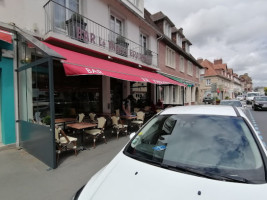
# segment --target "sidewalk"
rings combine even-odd
[[[95,149],[78,152],[77,158],[72,151],[68,155],[61,157],[59,167],[54,170],[50,170],[48,166],[44,164],[40,161],[23,150],[18,150],[15,148],[10,148],[0,151],[0,199],[11,200],[17,199],[24,200],[66,200],[71,199],[75,192],[89,180],[92,175],[93,175],[104,166],[109,163],[114,156],[118,153],[129,140],[129,136],[123,136],[118,139],[120,140],[115,139],[109,140],[107,144],[98,144]]]

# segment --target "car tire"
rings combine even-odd
[[[253,110],[256,111],[257,111],[256,107],[254,106]]]

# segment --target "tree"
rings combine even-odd
[[[267,87],[264,87],[264,90],[266,96],[267,94]]]

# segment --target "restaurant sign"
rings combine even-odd
[[[119,55],[127,57],[130,57],[134,59],[139,60],[147,64],[151,65],[152,63],[152,52],[150,51],[146,51],[149,52],[144,54],[139,52],[138,52],[128,48],[129,44],[128,42],[122,41],[118,42],[118,41],[109,40],[107,41],[99,36],[98,36],[93,33],[88,33],[88,31],[84,29],[77,25],[76,30],[76,40],[86,43],[90,43],[109,50],[109,51],[114,52]],[[140,47],[142,46],[138,46],[138,50]]]

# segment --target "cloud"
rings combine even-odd
[[[267,18],[266,10],[267,6],[267,1],[263,0],[212,0],[204,0],[200,1],[196,0],[164,0],[164,4],[162,0],[145,0],[145,7],[152,14],[156,12],[161,11],[170,18],[177,28],[183,27],[185,36],[192,42],[191,53],[196,58],[202,57],[211,61],[218,58],[222,58],[229,68],[233,68],[235,73],[240,74],[248,73],[252,78],[254,86],[267,86],[267,81],[265,80],[267,76],[267,28],[266,24]]]

